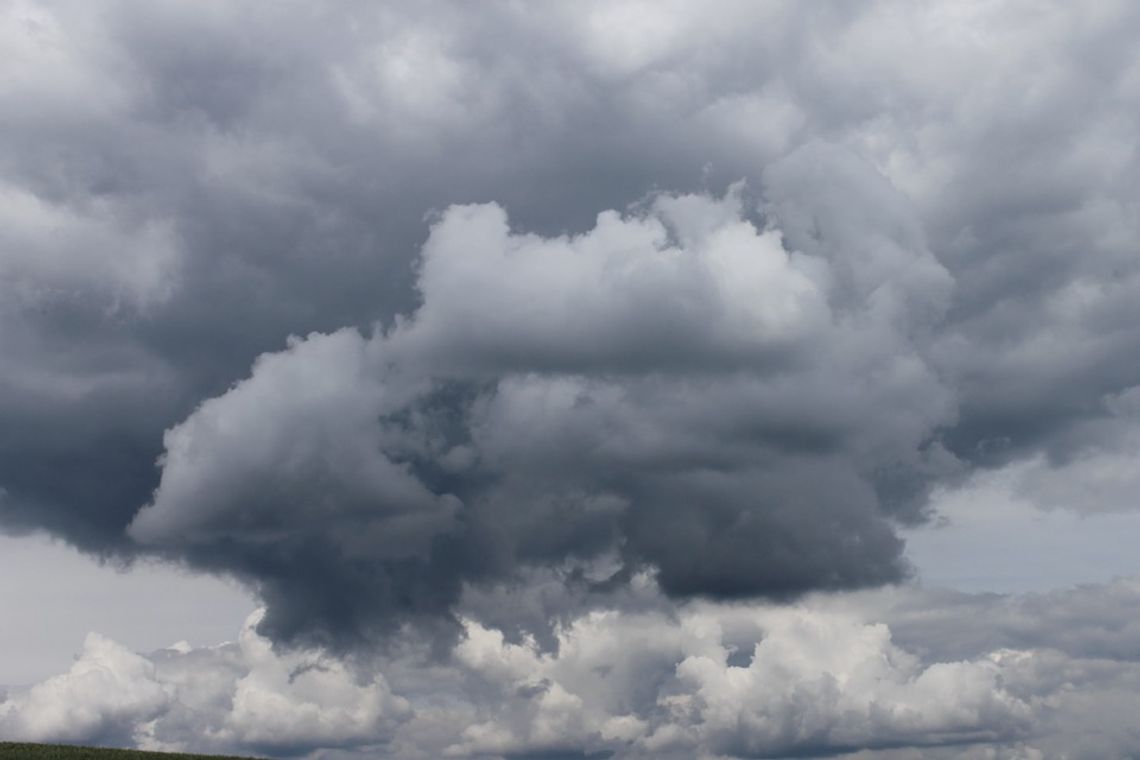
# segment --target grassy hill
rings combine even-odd
[[[29,744],[0,742],[0,760],[250,760],[230,756],[198,755],[179,753],[164,753],[117,749],[83,747],[63,745]]]

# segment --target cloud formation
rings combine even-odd
[[[590,620],[665,626],[672,603],[769,599],[895,583],[910,570],[899,530],[932,519],[929,493],[999,473],[1034,506],[1090,514],[1135,509],[1140,371],[1137,150],[1140,12],[1134,4],[746,3],[395,4],[365,8],[287,1],[269,13],[258,3],[10,1],[0,9],[0,114],[0,530],[47,532],[106,559],[152,556],[242,580],[267,606],[253,636],[314,650],[389,656],[409,627],[432,640],[437,658],[502,634],[497,654],[545,673]],[[918,641],[895,650],[879,629],[819,622],[851,651],[884,658],[879,680],[848,693],[835,672],[861,665],[826,660],[834,684],[806,665],[791,678],[821,711],[797,729],[779,722],[796,695],[775,690],[758,714],[733,713],[710,693],[753,694],[753,677],[780,682],[771,672],[701,661],[677,670],[696,649],[670,649],[677,738],[656,734],[661,713],[575,708],[576,683],[488,681],[485,688],[528,692],[500,716],[473,697],[461,726],[485,726],[432,748],[497,746],[496,752],[563,751],[540,737],[564,733],[579,751],[660,751],[755,752],[949,742],[1017,738],[1041,706],[989,677],[1031,679],[1046,654],[995,656],[1006,644],[970,649],[962,660],[926,658]],[[79,662],[107,662],[127,680],[72,722],[84,736],[115,736],[177,713],[168,688],[139,658],[96,638]],[[410,748],[403,709],[380,693],[330,687],[342,713],[296,696],[297,747],[334,742],[334,734]],[[231,683],[215,694],[258,724],[264,700],[284,689],[278,670],[242,691]],[[31,736],[48,718],[31,695],[7,704],[4,721]],[[86,670],[42,690],[60,705],[85,702]],[[252,747],[283,732],[245,733],[218,717],[217,741]],[[647,572],[665,595],[648,603],[632,587]],[[905,716],[896,705],[934,695],[938,704]],[[854,698],[872,692],[881,713]]]
[[[130,742],[135,724],[153,718],[168,709],[172,695],[155,678],[155,666],[151,661],[96,633],[90,633],[75,663],[68,672],[37,684],[14,701],[0,703],[0,725],[6,738],[39,741],[82,741],[122,743]]]
[[[274,653],[269,641],[257,635],[253,628],[260,613],[254,613],[246,623],[237,642],[193,650],[185,641],[144,658],[95,633],[89,634],[83,650],[68,673],[53,677],[0,704],[0,726],[6,739],[116,744],[158,749],[183,747],[233,748],[266,753],[302,754],[314,748],[366,744],[386,734],[408,711],[406,702],[390,693],[381,675],[371,674],[363,683],[349,664],[314,652]]]
[[[681,595],[771,596],[896,581],[906,570],[887,517],[914,518],[918,507],[896,473],[907,473],[921,488],[923,471],[939,467],[935,428],[953,418],[953,397],[926,362],[918,342],[949,292],[950,281],[911,225],[896,242],[865,253],[882,260],[862,266],[850,256],[836,261],[832,236],[855,241],[876,216],[902,213],[877,205],[902,202],[886,188],[822,235],[816,252],[788,251],[775,224],[760,228],[747,218],[740,186],[725,196],[659,196],[639,213],[604,212],[586,234],[553,238],[511,232],[504,210],[494,205],[452,207],[432,226],[418,270],[419,309],[367,338],[352,329],[295,340],[286,352],[261,356],[249,377],[166,433],[160,485],[128,529],[135,540],[211,570],[235,571],[256,581],[270,605],[265,629],[288,635],[314,628],[326,639],[402,622],[418,613],[446,614],[466,583],[513,578],[520,570],[615,555],[618,575],[653,566],[665,591]],[[802,198],[794,207],[810,215],[821,182],[837,195],[863,168],[828,149],[811,147],[774,166],[770,183]]]
[[[6,737],[74,741],[112,741],[141,747],[260,753],[275,756],[424,758],[429,757],[860,757],[859,750],[896,758],[1086,758],[1133,755],[1140,743],[1125,714],[1140,677],[1136,626],[1118,626],[1140,603],[1135,579],[1042,595],[1009,596],[952,594],[900,587],[883,591],[811,597],[795,605],[692,603],[673,609],[590,610],[559,627],[557,652],[543,650],[532,638],[511,643],[502,631],[465,616],[463,638],[443,660],[430,658],[423,641],[407,639],[383,656],[339,658],[317,649],[277,653],[255,629],[259,612],[248,619],[237,642],[195,649],[183,643],[143,657],[93,633],[72,670],[0,702],[0,725]],[[661,600],[648,576],[638,576],[634,593],[648,603]]]
[[[1137,385],[1135,314],[1133,123],[1138,89],[1128,32],[1138,20],[1129,3],[1109,3],[1090,13],[1052,4],[1037,10],[944,4],[908,9],[873,2],[848,8],[726,3],[712,14],[686,4],[527,8],[503,3],[476,11],[444,3],[340,12],[293,2],[269,19],[253,4],[116,3],[96,14],[81,4],[14,2],[5,7],[2,32],[9,61],[0,91],[5,110],[3,292],[3,442],[0,470],[7,530],[47,528],[90,550],[130,552],[123,530],[158,483],[152,463],[162,450],[161,433],[244,375],[257,354],[280,349],[286,335],[369,326],[414,311],[418,299],[410,267],[425,236],[424,213],[461,203],[496,201],[522,229],[548,238],[588,230],[603,209],[623,209],[657,187],[685,196],[747,178],[794,252],[830,257],[838,298],[864,298],[903,251],[928,250],[956,284],[949,292],[912,287],[889,298],[934,299],[920,324],[935,329],[927,351],[959,409],[942,434],[946,447],[965,462],[991,464],[1044,453],[1052,464],[1085,449],[1084,424],[1103,414],[1102,399]],[[649,308],[642,316],[655,339],[670,330],[669,315]],[[618,333],[595,352],[620,346]]]

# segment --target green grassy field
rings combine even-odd
[[[147,752],[134,750],[82,747],[62,745],[28,744],[0,742],[0,760],[192,760],[250,760],[226,756]]]

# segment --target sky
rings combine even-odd
[[[1140,6],[1126,2],[705,2],[427,3],[0,0],[0,572],[0,738],[330,760],[357,758],[1098,758],[1140,755],[1140,560],[1133,547],[1140,530],[1140,124]]]

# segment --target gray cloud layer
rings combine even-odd
[[[340,646],[388,636],[407,622],[449,637],[469,629],[455,614],[463,597],[546,572],[581,593],[575,605],[624,605],[623,587],[647,568],[671,597],[774,597],[898,581],[908,570],[896,526],[926,520],[928,490],[980,467],[1024,467],[1024,490],[1046,506],[1090,511],[1135,508],[1136,390],[1139,384],[1136,149],[1140,69],[1133,43],[1140,19],[1136,6],[789,3],[520,6],[431,3],[377,8],[169,2],[6,3],[0,28],[6,61],[0,84],[0,523],[6,531],[48,530],[89,551],[124,557],[149,553],[242,578],[268,605],[259,631],[278,640]],[[558,639],[545,620],[582,614],[553,604],[541,612],[488,607],[514,643],[528,630],[549,646]],[[928,732],[959,730],[918,716]]]
[[[191,749],[329,758],[540,757],[686,758],[691,757],[1092,758],[1133,756],[1140,748],[1140,740],[1130,720],[1140,673],[1140,632],[1135,624],[1140,588],[1134,579],[1042,595],[1011,596],[951,594],[899,587],[882,591],[811,597],[796,605],[697,603],[667,606],[647,576],[638,576],[631,591],[642,609],[594,611],[574,617],[558,630],[558,653],[545,652],[530,638],[512,644],[500,631],[463,615],[464,639],[443,659],[432,659],[420,641],[403,640],[385,656],[338,658],[318,649],[277,652],[254,628],[260,613],[251,616],[236,642],[195,649],[181,643],[143,657],[93,633],[71,669],[0,702],[0,731],[7,737],[41,740],[101,741],[163,749]]]

